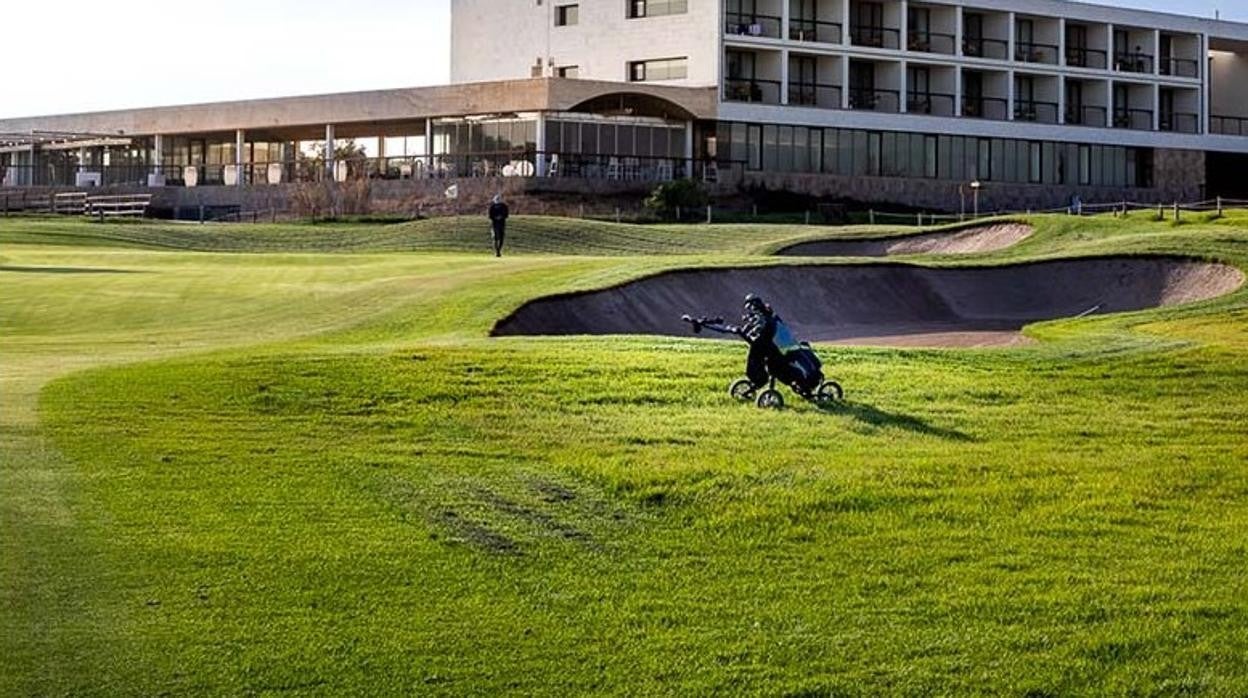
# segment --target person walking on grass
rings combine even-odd
[[[488,210],[488,216],[491,222],[493,245],[496,257],[500,257],[504,242],[506,221],[510,213],[508,205],[503,202],[502,195],[498,194],[494,196]]]

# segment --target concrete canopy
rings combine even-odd
[[[696,119],[715,120],[717,112],[717,96],[715,88],[692,88],[552,78],[531,79],[226,102],[0,120],[0,133],[26,133],[37,131],[83,132],[113,136],[141,136],[252,130],[314,134],[327,123],[344,127],[347,132],[357,125],[369,125],[373,134],[392,124],[442,117],[530,112],[569,111],[592,100],[620,92],[653,98],[672,105],[672,111]]]

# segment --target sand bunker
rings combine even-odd
[[[751,291],[768,299],[800,335],[810,340],[893,346],[995,346],[1023,342],[1019,330],[1028,323],[1057,318],[1128,311],[1198,301],[1229,293],[1244,283],[1244,274],[1226,265],[1163,257],[1119,257],[1052,261],[1000,267],[940,269],[898,264],[808,265],[671,271],[598,291],[553,296],[530,301],[494,327],[493,335],[575,335],[638,334],[690,336],[690,327],[679,319],[682,313],[717,315],[732,319],[739,316],[741,299]]]
[[[952,230],[896,237],[822,240],[801,243],[779,250],[777,255],[794,256],[850,256],[873,257],[912,254],[968,254],[995,251],[1014,245],[1032,234],[1032,226],[1020,223],[1000,223]]]

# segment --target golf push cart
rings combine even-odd
[[[729,388],[730,396],[741,401],[754,401],[758,407],[778,409],[784,407],[784,398],[776,388],[777,381],[789,386],[796,394],[806,400],[819,405],[826,405],[843,399],[843,389],[837,382],[825,379],[820,361],[807,342],[793,343],[787,351],[776,350],[767,352],[763,362],[768,378],[766,388],[756,394],[757,389],[748,378],[741,378],[733,382]],[[753,341],[745,328],[725,324],[723,318],[695,318],[686,314],[680,319],[691,324],[694,333],[700,333],[704,329],[723,334],[730,334],[738,337],[753,345]]]

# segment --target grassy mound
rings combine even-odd
[[[491,324],[529,298],[692,264],[769,263],[758,254],[807,231],[706,229],[723,252],[678,257],[682,226],[632,256],[576,257],[581,242],[502,261],[471,254],[208,254],[96,239],[105,231],[150,228],[77,224],[39,243],[49,230],[3,221],[0,280],[0,593],[4,600],[0,693],[517,693],[818,694],[1240,694],[1248,691],[1248,592],[1241,569],[1248,542],[1248,462],[1248,290],[1197,305],[1045,323],[1027,329],[1044,343],[1002,351],[918,351],[821,347],[831,374],[847,386],[848,403],[826,412],[804,404],[776,413],[730,402],[723,390],[743,363],[741,346],[690,339],[487,339]],[[1183,254],[1248,267],[1248,220],[1154,224],[1142,216],[1132,220],[1034,218],[1035,234],[1007,251],[937,262],[956,265],[1113,253]],[[206,227],[236,240],[273,231]]]

